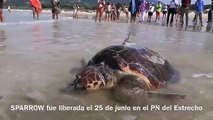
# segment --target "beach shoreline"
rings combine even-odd
[[[96,13],[96,11],[89,10],[91,11],[83,10],[79,10],[78,13],[80,20],[81,18],[85,18],[85,16],[87,16],[86,18],[93,19],[95,17]],[[65,17],[73,17],[73,10],[63,10],[62,8],[60,15],[60,16]],[[18,11],[16,12],[26,11],[30,12],[33,10],[27,9],[13,9],[10,11]],[[42,14],[51,14],[51,9],[43,9],[41,13]],[[189,20],[192,20],[193,19],[195,14],[194,12],[190,12],[189,15]],[[203,20],[205,24],[205,20],[206,22],[208,18],[208,14],[203,14]],[[120,17],[124,17],[122,18],[126,17],[126,14],[124,12],[121,12]],[[148,16],[148,12],[145,16],[146,19]],[[153,20],[155,16],[155,12],[153,15]],[[104,18],[104,13],[103,16]]]

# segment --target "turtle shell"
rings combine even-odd
[[[95,65],[96,64],[103,63],[109,67],[109,68],[119,70],[125,73],[137,76],[144,80],[150,87],[151,88],[155,89],[157,88],[164,87],[168,81],[172,79],[175,70],[173,68],[166,59],[165,59],[156,52],[144,47],[140,47],[140,48],[136,47],[120,45],[116,45],[118,46],[111,46],[104,49],[100,51],[89,61],[87,66]]]

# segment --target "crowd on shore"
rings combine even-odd
[[[147,0],[130,0],[129,4],[128,6],[122,5],[118,3],[116,4],[107,2],[107,0],[97,0],[97,8],[96,12],[95,21],[97,21],[101,22],[102,20],[107,21],[119,21],[121,12],[125,13],[127,21],[129,18],[131,23],[135,23],[137,18],[139,22],[139,23],[148,22],[153,22],[151,21],[157,22],[161,19],[165,20],[167,26],[170,25],[172,26],[174,22],[174,18],[182,27],[185,23],[186,28],[188,25],[189,17],[189,13],[191,10],[190,8],[192,4],[195,4],[195,14],[192,22],[195,25],[203,26],[203,19],[204,5],[204,1],[202,0],[198,0],[194,3],[191,2],[191,0],[181,0],[180,3],[176,0],[171,0],[169,4],[159,1],[156,3],[150,2]],[[212,0],[211,7],[208,17],[208,22],[212,22],[213,10],[213,0]],[[145,19],[145,15],[147,15],[148,16],[146,20]],[[213,27],[213,21],[212,23],[212,29]],[[155,17],[153,21],[153,16]]]
[[[179,3],[178,0],[171,0],[169,4],[163,2],[163,0],[161,2],[160,0],[156,3],[150,2],[147,0],[129,0],[129,5],[127,5],[119,3],[115,3],[113,2],[111,3],[106,0],[97,0],[97,5],[96,10],[95,21],[99,21],[100,22],[104,20],[105,21],[119,21],[121,13],[123,12],[126,16],[126,20],[132,22],[130,23],[135,23],[137,18],[139,22],[139,23],[148,22],[159,22],[160,20],[161,19],[165,21],[167,26],[170,25],[172,26],[174,24],[174,20],[181,25],[185,24],[186,28],[188,26],[190,6],[195,3],[195,13],[193,21],[193,24],[203,26],[203,20],[202,16],[204,9],[204,1],[202,0],[196,0],[196,2],[191,4],[191,0],[181,0]],[[39,19],[39,15],[42,10],[42,6],[40,0],[29,0],[33,13],[33,19]],[[60,0],[50,0],[51,5],[52,19],[58,19],[61,12],[60,5]],[[208,22],[211,22],[211,27],[213,32],[213,0],[211,0],[211,6],[208,17]],[[74,19],[78,19],[78,15],[79,7],[76,2],[73,7],[73,17]],[[3,22],[3,3],[7,1],[5,0],[0,0],[0,21]],[[145,21],[145,16],[148,16],[146,20]],[[10,8],[8,8],[8,11],[10,11]],[[153,16],[155,17],[153,21]],[[185,16],[185,21],[184,19]]]
[[[39,18],[39,16],[42,11],[42,4],[40,0],[29,0],[30,6],[32,7],[32,11],[33,19],[38,20]],[[49,0],[51,5],[52,19],[58,19],[59,17],[60,12],[61,14],[61,9],[60,4],[61,0]],[[7,2],[7,0],[0,0],[0,22],[3,22],[4,21],[3,12],[3,4]],[[77,3],[74,3],[73,7],[72,5],[73,9],[73,17],[74,19],[78,19],[78,15],[79,7]],[[8,11],[11,12],[11,10],[10,6],[7,6]]]

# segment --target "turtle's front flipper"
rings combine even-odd
[[[185,99],[186,95],[175,93],[162,93],[154,91],[145,91],[146,94],[150,97],[161,97],[171,99]]]

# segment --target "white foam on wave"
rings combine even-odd
[[[55,21],[53,20],[41,20],[37,21],[23,21],[15,22],[1,23],[0,26],[14,25],[25,25],[32,24],[42,23],[46,23],[50,22],[48,23]]]
[[[28,25],[42,23],[51,23],[56,21],[51,19],[49,20],[44,20],[30,21],[23,21],[15,22],[1,23],[0,26],[16,25]],[[59,19],[61,20],[69,20],[73,18],[70,17],[65,17],[63,18]]]
[[[213,79],[213,73],[196,73],[198,74],[193,74],[192,77],[195,78],[202,78],[203,77]]]

